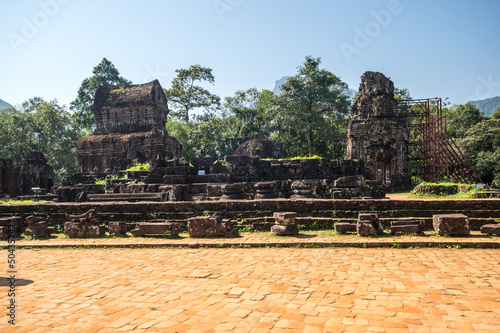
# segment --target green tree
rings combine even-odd
[[[492,113],[491,117],[494,119],[500,119],[500,107],[498,108]]]
[[[273,99],[275,97],[272,91],[266,90],[259,91],[255,88],[252,88],[245,91],[240,90],[235,93],[234,97],[226,97],[223,107],[223,116],[227,118],[233,117],[241,123],[239,126],[242,132],[241,143],[247,140],[254,139],[263,139],[267,138],[271,131],[270,124],[270,116],[269,109]]]
[[[470,103],[467,103],[463,105],[454,105],[447,109],[443,109],[443,114],[447,115],[447,128],[448,132],[452,138],[463,138],[468,129],[480,122],[484,119],[484,115],[477,107]]]
[[[295,141],[295,146],[290,152],[297,155],[307,154],[311,156],[320,153],[324,137],[318,136],[322,129],[330,123],[345,117],[348,113],[350,102],[347,92],[348,86],[332,73],[324,69],[318,68],[321,62],[320,58],[314,58],[307,56],[303,65],[298,68],[298,73],[281,86],[282,93],[275,99],[274,108],[274,121],[285,125],[277,135],[281,135],[283,142]],[[328,133],[321,133],[327,136]]]
[[[77,171],[77,165],[76,152],[74,144],[78,137],[78,133],[74,130],[71,120],[71,114],[65,109],[57,104],[56,100],[47,102],[37,96],[23,103],[19,110],[12,108],[0,111],[0,126],[2,130],[0,134],[0,157],[12,159],[17,164],[21,162],[23,153],[31,151],[40,151],[44,154],[48,162],[54,169],[55,184],[60,185],[65,173],[73,173]]]
[[[171,115],[180,119],[183,119],[185,123],[189,123],[189,113],[195,109],[200,108],[208,109],[213,108],[218,108],[220,105],[220,98],[216,95],[212,94],[207,90],[195,84],[199,82],[207,82],[214,85],[215,79],[210,68],[202,67],[199,65],[193,65],[186,69],[180,69],[176,70],[177,75],[172,81],[172,85],[170,89],[165,89],[165,93],[169,104],[169,108],[172,110]]]
[[[93,68],[93,76],[88,78],[84,79],[78,91],[77,98],[69,104],[74,113],[75,123],[79,128],[88,133],[92,131],[95,125],[91,108],[93,104],[95,92],[99,86],[107,84],[126,86],[132,84],[132,82],[120,76],[119,72],[111,62],[104,57],[101,62],[97,66]]]
[[[459,140],[459,146],[466,156],[470,160],[484,182],[490,183],[495,187],[500,188],[500,119],[488,118],[476,124],[467,130],[463,138]]]

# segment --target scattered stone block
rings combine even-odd
[[[83,225],[79,222],[65,222],[64,227],[64,233],[70,238],[96,238],[100,237],[104,235],[105,231],[104,227],[95,225]]]
[[[255,183],[254,187],[256,191],[255,199],[259,200],[260,199],[270,199],[277,198],[278,196],[276,191],[277,189],[277,182],[275,181],[270,181],[268,182],[261,182]]]
[[[202,216],[198,217],[188,218],[188,230],[190,237],[218,236],[238,236],[238,231],[234,228],[229,219],[222,219],[222,217],[213,217]]]
[[[468,236],[470,233],[470,226],[468,217],[463,214],[439,214],[437,215],[433,215],[433,226],[435,230],[438,235],[453,235]]]
[[[315,180],[296,180],[291,184],[291,188],[294,194],[290,197],[293,199],[300,199],[317,198],[316,191],[317,185],[318,187],[318,182]]]
[[[28,236],[34,236],[38,237],[49,236],[53,233],[55,233],[55,228],[53,227],[45,227],[47,228],[35,229],[29,228],[25,230],[25,235]]]
[[[280,236],[291,235],[295,235],[299,233],[297,225],[295,224],[296,212],[273,212],[273,216],[275,220],[275,225],[271,227],[271,232],[276,235]]]
[[[296,212],[274,212],[273,215],[276,224],[283,225],[294,224],[294,223],[296,216]]]
[[[275,235],[281,236],[290,235],[295,235],[299,233],[299,231],[297,225],[293,224],[281,225],[283,224],[276,224],[271,227],[271,232]]]
[[[500,223],[496,224],[489,224],[483,225],[480,229],[482,234],[494,235],[492,234],[500,235]]]
[[[244,199],[244,188],[243,184],[239,183],[230,183],[222,186],[222,189],[223,195],[220,200],[240,200]]]
[[[159,223],[152,223],[145,222],[137,224],[136,228],[131,231],[134,236],[155,235],[169,235],[174,236],[179,234],[181,230],[181,226],[177,223],[171,223],[167,222]]]
[[[3,238],[8,236],[9,234],[9,227],[7,226],[0,226],[0,238]]]
[[[378,214],[374,213],[361,213],[358,215],[357,226],[357,231],[360,236],[372,236],[383,233],[383,228],[381,223],[378,217]]]
[[[46,221],[40,221],[38,222],[33,222],[29,224],[29,228],[32,229],[46,229],[48,226],[48,222]]]
[[[109,222],[109,230],[108,230],[110,235],[114,235],[119,237],[124,236],[126,235],[127,227],[127,226],[126,222],[122,222],[112,221],[114,222]]]
[[[49,236],[56,231],[54,227],[49,227],[45,216],[36,216],[32,215],[25,218],[28,223],[28,227],[24,232],[26,236],[37,236],[35,237]]]
[[[15,237],[19,237],[22,233],[23,221],[25,220],[21,217],[17,217],[13,216],[15,217],[0,218],[0,238],[6,237],[10,235],[9,227],[13,227],[14,229],[14,233]]]
[[[353,176],[347,176],[338,178],[334,183],[334,186],[340,188],[355,188],[366,187],[365,178],[361,175],[357,175]]]
[[[105,232],[105,228],[102,226],[95,225],[96,220],[94,219],[97,215],[97,214],[94,208],[84,213],[76,215],[70,214],[66,214],[66,218],[70,221],[65,222],[64,227],[64,232],[68,237],[73,238],[95,238],[103,236]]]
[[[417,221],[392,221],[391,224],[391,234],[404,233],[416,233],[421,234],[425,231],[426,225],[425,226],[425,221],[421,220]]]
[[[356,233],[357,231],[357,224],[351,223],[342,222],[338,222],[334,224],[335,231],[340,234],[352,233]]]

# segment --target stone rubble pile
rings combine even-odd
[[[37,236],[35,237],[49,236],[53,233],[55,233],[55,227],[48,226],[48,222],[46,216],[36,216],[32,215],[25,218],[28,223],[28,227],[25,231],[25,236]]]
[[[94,208],[82,214],[76,215],[66,214],[66,218],[70,221],[65,222],[64,227],[64,232],[68,237],[73,238],[97,238],[103,236],[105,232],[105,227],[94,224],[96,222],[95,218],[97,214]]]

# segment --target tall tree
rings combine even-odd
[[[443,113],[447,116],[448,133],[454,138],[464,138],[468,129],[485,119],[483,113],[474,105],[470,103],[467,103],[463,105],[454,105],[447,109],[443,109]]]
[[[212,107],[218,108],[220,105],[220,98],[216,95],[212,94],[207,90],[195,84],[201,82],[207,82],[214,85],[215,79],[212,73],[212,69],[197,65],[193,65],[186,69],[180,69],[176,70],[177,75],[172,81],[172,87],[164,90],[167,97],[173,116],[184,120],[185,123],[189,122],[189,114],[193,109],[202,108],[208,109]]]
[[[477,123],[466,131],[463,138],[459,140],[459,146],[472,163],[479,174],[482,180],[497,188],[500,188],[500,157],[500,119],[491,117]]]
[[[270,134],[270,116],[269,109],[274,95],[272,91],[266,90],[259,91],[255,88],[252,88],[245,91],[240,90],[235,93],[234,97],[226,97],[224,102],[223,113],[224,117],[234,117],[240,122],[244,135],[241,142],[252,139],[264,139]]]
[[[65,173],[77,172],[77,164],[76,153],[74,144],[78,137],[78,133],[72,128],[71,115],[67,110],[57,104],[56,100],[46,102],[37,96],[23,103],[19,110],[12,108],[0,111],[0,143],[0,158],[10,158],[16,163],[21,162],[23,152],[40,151],[44,154],[49,164],[53,166],[56,186],[60,184]]]
[[[347,93],[348,86],[332,73],[324,69],[318,68],[321,62],[320,58],[314,58],[307,56],[303,65],[298,67],[298,73],[294,76],[288,79],[286,83],[281,86],[282,94],[277,97],[274,110],[278,119],[288,125],[288,140],[293,140],[306,143],[308,156],[312,156],[320,150],[315,143],[321,143],[317,135],[322,127],[332,119],[342,118],[347,115],[350,102]],[[299,147],[295,153],[301,153],[303,148]]]
[[[93,102],[96,89],[101,85],[110,84],[124,86],[132,84],[132,82],[120,76],[119,72],[111,62],[104,57],[101,62],[97,66],[93,68],[93,76],[88,78],[84,79],[78,91],[78,94],[76,99],[69,104],[74,113],[76,125],[86,132],[91,132],[95,126],[93,116],[91,109]]]

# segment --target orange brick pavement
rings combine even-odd
[[[308,249],[286,248],[218,249],[59,249],[17,250],[18,269],[17,310],[16,328],[8,325],[5,307],[8,301],[5,274],[0,281],[1,332],[164,332],[213,332],[222,331],[245,332],[448,332],[500,332],[500,249],[438,249],[432,248],[410,249],[318,248]],[[6,268],[6,250],[3,254]]]

